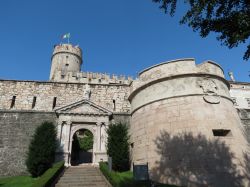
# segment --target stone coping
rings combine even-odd
[[[12,109],[6,110],[8,109],[0,109],[0,113],[45,113],[52,114],[56,114],[55,111],[51,111],[37,110],[28,110],[22,109],[24,110],[17,109],[19,110]]]
[[[233,85],[234,84],[241,85],[239,84],[245,85],[249,85],[250,87],[250,82],[246,82],[232,81],[231,80],[227,82],[230,82],[228,83]]]
[[[139,72],[139,76],[140,75],[145,72],[151,69],[162,65],[176,62],[183,61],[194,61],[195,63],[195,59],[193,58],[184,58],[182,59],[178,59],[162,62],[157,64],[149,67]]]
[[[189,73],[187,74],[183,74],[175,75],[164,77],[154,80],[151,81],[138,87],[129,94],[128,100],[131,102],[133,98],[137,93],[145,88],[154,84],[160,82],[167,80],[176,79],[186,77],[210,77],[218,79],[222,81],[227,85],[228,89],[230,89],[230,85],[228,81],[222,77],[219,76],[214,74],[200,73]]]
[[[222,71],[224,75],[224,71],[222,67],[217,63],[211,60],[207,60],[199,64],[197,64],[198,67],[204,65],[202,64],[208,63],[212,64],[218,67],[222,70]]]
[[[139,76],[140,75],[144,73],[149,70],[162,65],[167,64],[178,62],[183,61],[193,61],[195,63],[195,59],[193,58],[182,58],[180,59],[176,59],[172,60],[159,63],[155,65],[149,67],[139,72]],[[222,67],[217,63],[211,60],[207,60],[199,64],[195,64],[196,66],[197,67],[201,66],[207,63],[213,64],[214,65],[218,67],[222,70],[222,71],[224,75],[224,71]]]
[[[129,85],[124,83],[115,83],[103,84],[93,83],[89,83],[73,82],[66,82],[60,81],[62,82],[52,81],[46,81],[30,80],[18,80],[12,79],[14,80],[8,79],[0,79],[0,83],[2,81],[8,82],[6,81],[19,82],[26,82],[35,83],[50,84],[76,84],[87,85],[85,84],[93,85],[108,86],[125,86],[129,87]]]

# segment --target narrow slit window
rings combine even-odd
[[[54,97],[53,100],[53,104],[52,109],[54,109],[56,107],[57,97]]]
[[[35,107],[36,103],[37,96],[36,98],[34,95],[32,105],[32,109]]]
[[[113,98],[113,109],[115,112],[116,108],[116,102]]]
[[[215,136],[224,137],[228,136],[232,136],[231,130],[227,129],[214,129],[212,130],[213,132],[214,137]]]
[[[16,99],[16,96],[13,96],[11,101],[11,105],[10,108],[14,108]]]

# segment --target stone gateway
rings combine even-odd
[[[122,122],[128,124],[130,136],[130,142],[131,170],[133,164],[148,164],[150,178],[155,181],[183,186],[245,186],[249,185],[250,158],[249,160],[250,124],[250,84],[225,80],[223,69],[215,62],[207,61],[197,65],[193,59],[181,59],[162,63],[143,70],[135,80],[129,77],[87,72],[81,71],[82,61],[82,52],[80,48],[71,44],[61,44],[54,47],[51,64],[50,81],[0,80],[0,176],[19,175],[27,173],[25,165],[25,159],[28,148],[29,142],[37,126],[44,121],[51,121],[57,126],[58,136],[58,147],[56,155],[57,160],[64,160],[66,166],[70,166],[75,160],[73,140],[77,133],[88,130],[93,136],[93,146],[90,155],[84,163],[97,164],[101,161],[107,161],[106,145],[107,137],[106,130],[111,122]]]

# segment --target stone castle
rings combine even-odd
[[[141,71],[136,79],[129,77],[87,72],[81,71],[82,61],[82,52],[80,48],[71,44],[55,45],[51,61],[50,81],[0,80],[0,176],[13,175],[18,175],[26,173],[25,158],[30,140],[36,128],[43,121],[52,121],[57,127],[59,144],[57,154],[57,160],[64,160],[67,166],[71,165],[72,142],[74,134],[82,129],[90,130],[94,137],[91,163],[95,164],[107,160],[106,147],[107,136],[106,130],[111,122],[123,122],[129,126],[130,138],[130,149],[131,163],[138,164],[144,164],[148,163],[150,176],[155,181],[186,186],[247,186],[249,179],[248,171],[250,167],[246,164],[249,158],[250,126],[250,84],[225,80],[223,69],[215,62],[207,61],[197,65],[193,59],[182,59],[161,63]]]

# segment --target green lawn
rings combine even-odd
[[[34,182],[36,179],[29,176],[16,176],[12,177],[0,178],[0,187],[31,187]]]

